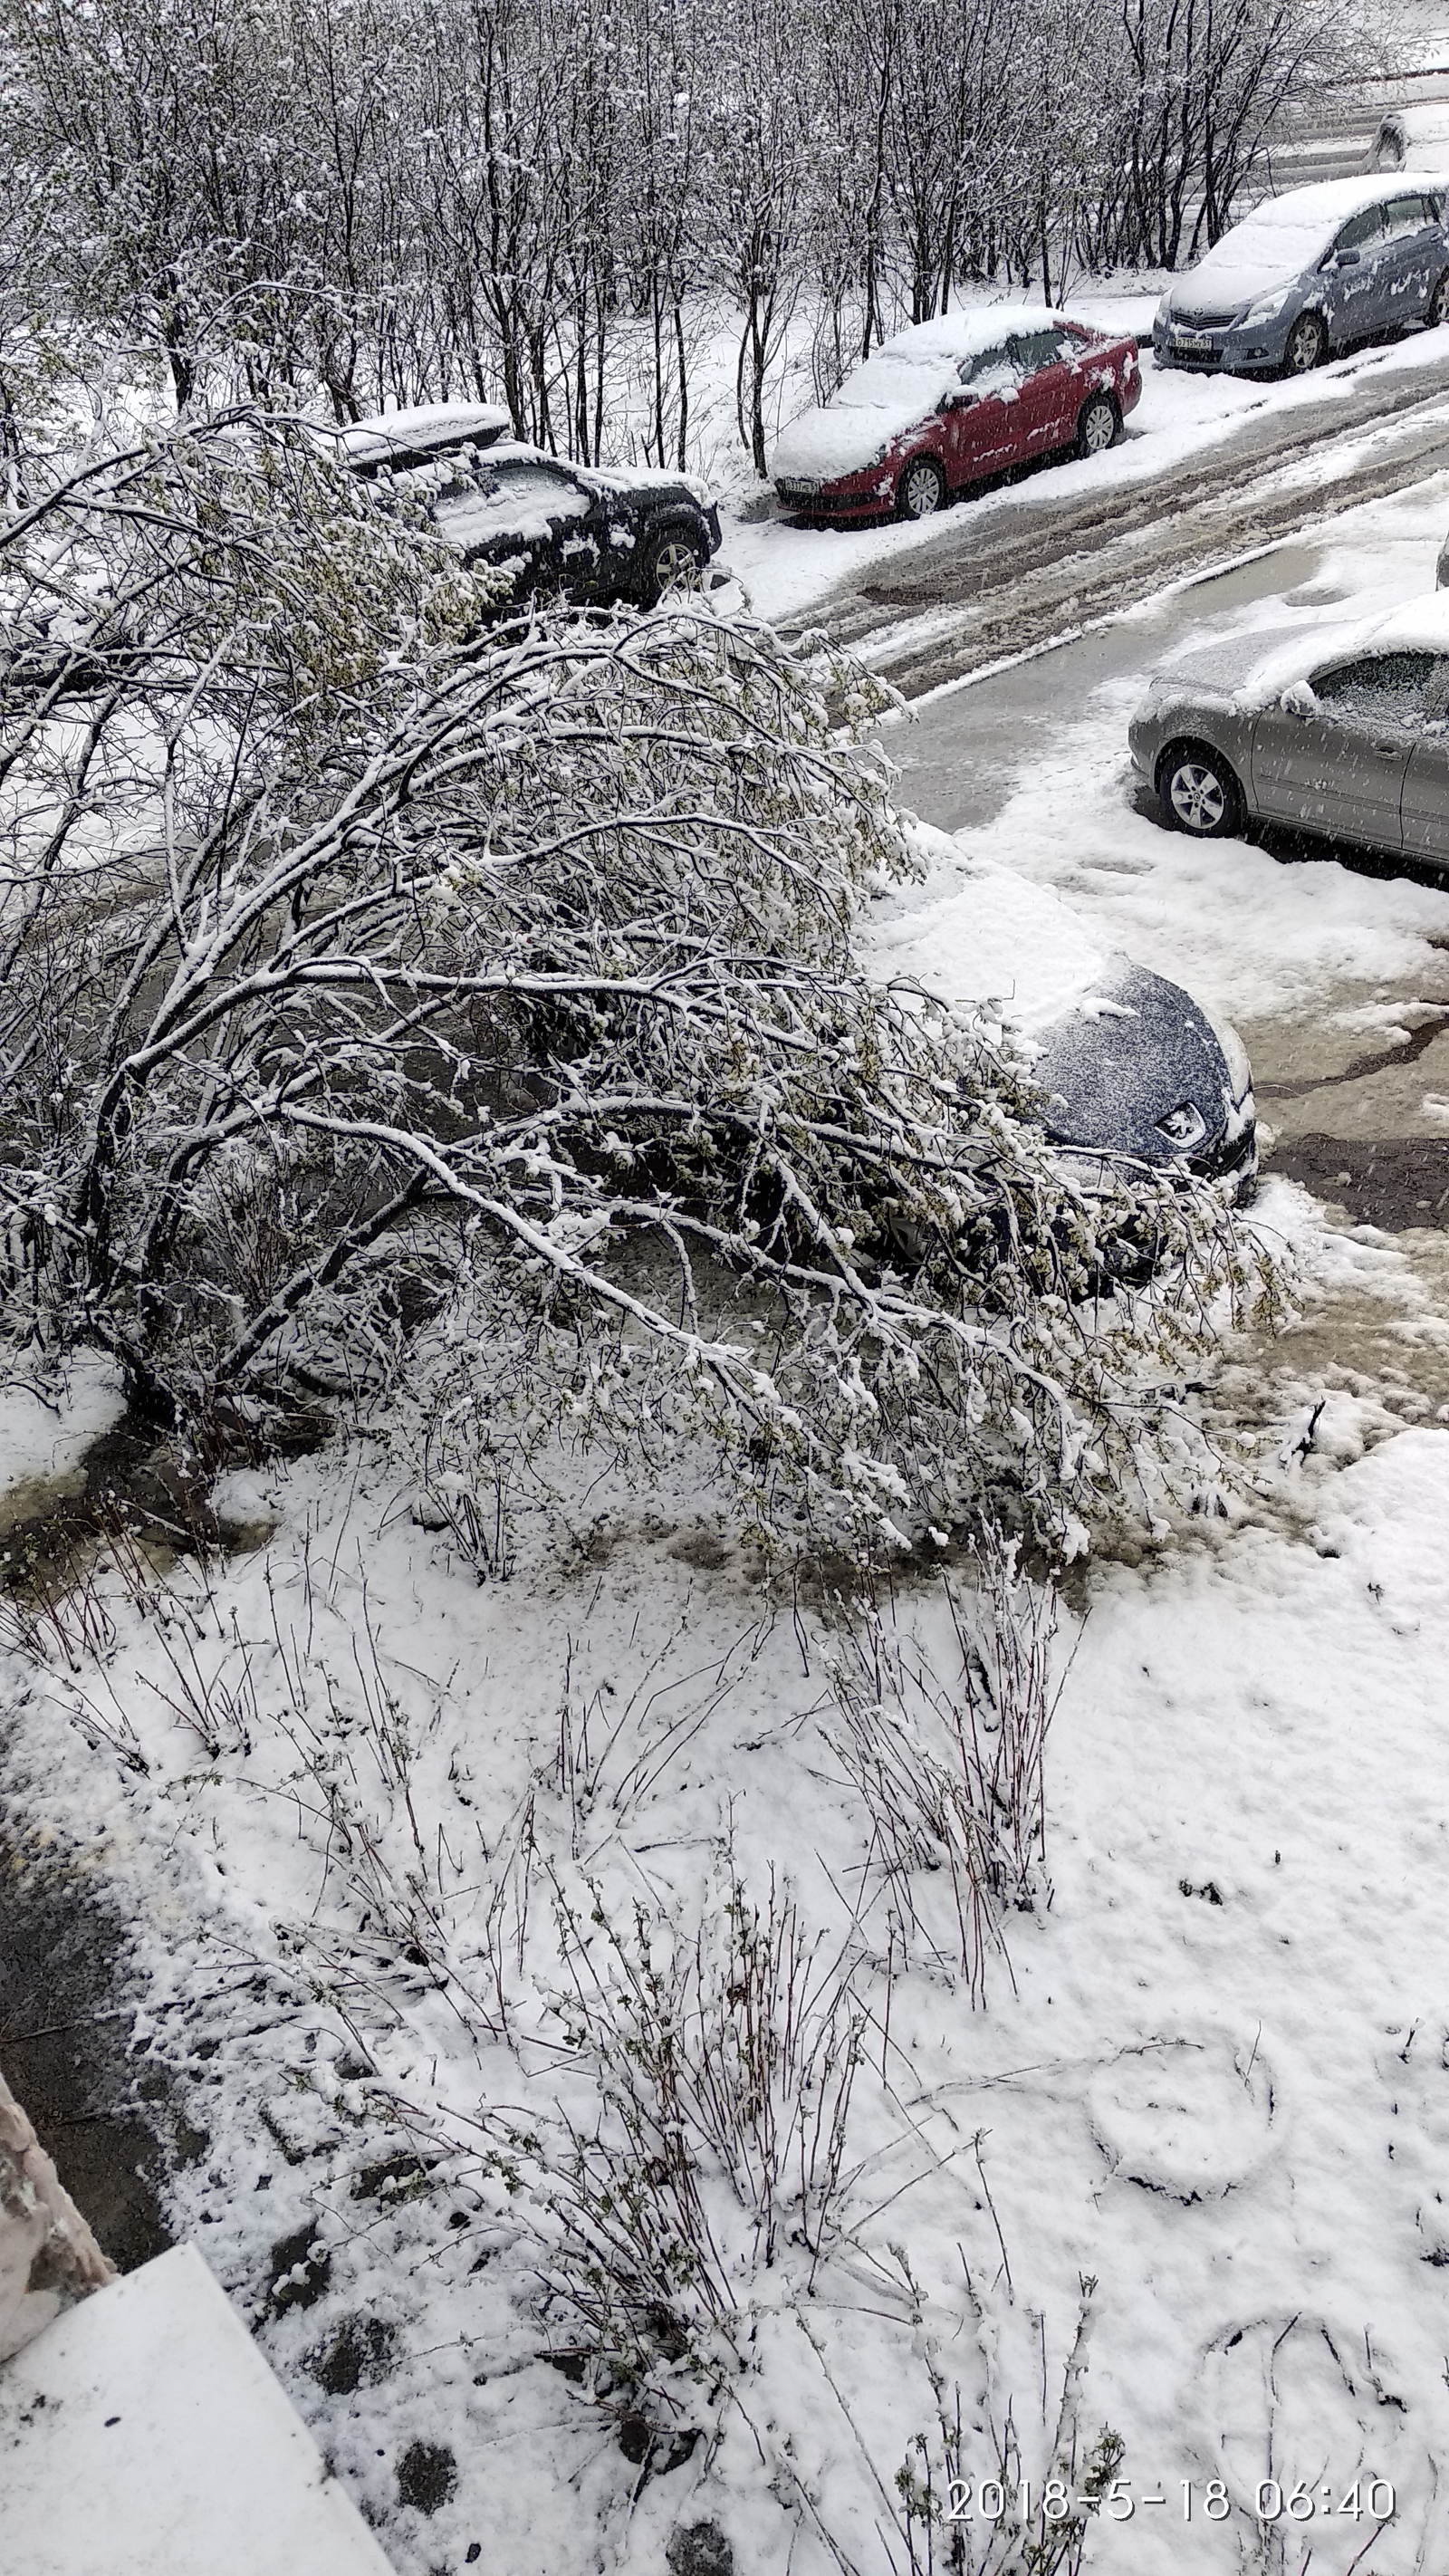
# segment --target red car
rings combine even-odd
[[[1063,451],[1092,456],[1110,448],[1142,390],[1137,345],[1131,336],[1111,337],[1045,308],[1000,305],[966,310],[904,331],[883,345],[845,381],[828,405],[811,409],[782,433],[770,465],[776,491],[792,513],[809,519],[921,518],[943,507],[951,497],[1011,467]]]

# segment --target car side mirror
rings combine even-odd
[[[968,408],[974,405],[978,397],[964,388],[951,390],[947,397],[945,407],[951,410]]]
[[[1319,703],[1307,682],[1299,680],[1292,683],[1281,694],[1278,702],[1281,710],[1300,719],[1306,719],[1319,712]]]
[[[1335,256],[1335,265],[1340,268],[1349,268],[1360,264],[1361,254],[1356,248],[1340,249]]]

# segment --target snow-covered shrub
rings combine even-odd
[[[558,1936],[569,1985],[556,2006],[572,2056],[598,2089],[588,2121],[573,2120],[545,2185],[554,2238],[543,2267],[561,2350],[584,2368],[595,2400],[665,2443],[704,2429],[722,2391],[744,2367],[760,2304],[782,2307],[808,2291],[837,2231],[847,2117],[865,2018],[852,1992],[850,1956],[806,1930],[793,1899],[772,1884],[762,1907],[732,1874],[722,1904],[690,1938],[673,1920],[640,1904],[630,1931],[619,1931],[594,1893],[587,1918],[559,1893]]]
[[[1165,1444],[1156,1382],[1208,1337],[1217,1293],[1246,1284],[1220,1199],[1142,1175],[1088,1200],[1033,1124],[1025,1079],[966,1019],[921,989],[866,974],[851,937],[861,896],[913,864],[881,767],[838,739],[817,681],[764,631],[693,611],[609,619],[554,613],[480,633],[486,597],[423,531],[361,495],[296,436],[238,417],[72,474],[0,529],[0,589],[12,651],[0,683],[0,777],[9,868],[0,914],[6,1330],[15,1340],[102,1343],[155,1418],[220,1440],[319,1390],[393,1383],[401,1349],[424,1323],[433,1452],[456,1474],[529,1423],[631,1447],[705,1433],[753,1496],[762,1523],[890,1544],[970,1524],[992,1495],[1055,1537]],[[1098,1295],[1123,1237],[1156,1265],[1151,1294]],[[881,703],[864,673],[833,676],[863,715]]]

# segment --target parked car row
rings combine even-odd
[[[897,333],[847,376],[829,401],[808,410],[784,430],[770,464],[776,494],[790,515],[808,523],[857,525],[872,519],[921,519],[999,475],[1047,458],[1101,454],[1115,442],[1142,392],[1138,344],[1042,306],[996,304],[969,308]],[[1449,315],[1449,182],[1411,184],[1380,173],[1298,188],[1266,201],[1233,227],[1163,294],[1152,330],[1157,365],[1261,375],[1306,373],[1343,349],[1412,325],[1439,326]]]

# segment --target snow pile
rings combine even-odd
[[[111,2280],[115,2274],[40,2146],[31,2123],[0,2075],[0,2364],[16,2353],[65,2309]],[[18,2562],[7,2555],[5,2563],[13,2569]]]

